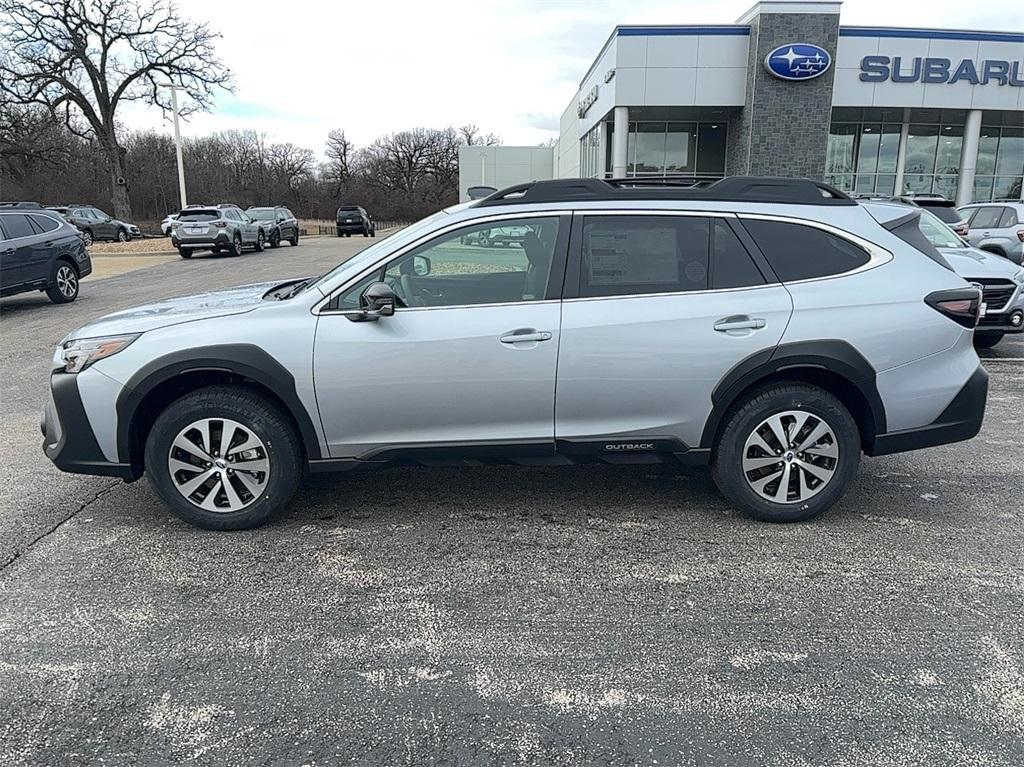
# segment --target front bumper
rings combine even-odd
[[[877,435],[871,448],[866,451],[869,455],[878,456],[936,446],[971,439],[980,432],[986,406],[989,375],[980,364],[955,397],[934,422],[926,426]]]
[[[75,473],[118,477],[130,481],[139,477],[130,464],[114,463],[106,459],[96,439],[84,409],[78,387],[77,375],[56,371],[51,374],[51,395],[44,409],[40,426],[44,437],[43,452],[61,471]]]

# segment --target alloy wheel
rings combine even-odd
[[[72,298],[76,295],[78,288],[78,279],[77,275],[71,266],[63,265],[58,268],[56,275],[56,282],[59,292],[66,298]]]
[[[823,418],[805,411],[791,410],[774,414],[763,420],[752,432],[744,445],[742,461],[743,474],[750,488],[761,497],[777,504],[795,504],[804,502],[823,490],[833,478],[838,467],[839,457],[838,441],[833,430]]]
[[[177,491],[192,504],[204,510],[223,513],[240,511],[254,503],[265,491],[270,475],[270,463],[266,445],[256,433],[239,422],[224,418],[209,418],[195,421],[180,431],[171,444],[167,460],[168,472]]]

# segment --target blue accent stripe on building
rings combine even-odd
[[[890,38],[932,39],[1024,43],[1024,33],[1010,33],[920,29],[887,28],[881,27],[841,27],[839,31],[839,37],[867,37]]]
[[[746,26],[654,26],[650,27],[638,26],[617,27],[617,36],[686,36],[690,35],[719,36],[733,35],[738,36],[749,36],[751,30]]]

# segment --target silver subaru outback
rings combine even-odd
[[[982,307],[981,291],[958,276],[918,228],[918,209],[857,203],[832,187],[806,180],[736,177],[702,187],[638,187],[592,179],[536,181],[444,210],[376,243],[322,276],[276,284],[251,285],[112,314],[69,335],[56,349],[43,424],[45,454],[62,470],[136,479],[145,474],[170,509],[194,525],[220,530],[260,526],[287,505],[305,472],[346,471],[398,462],[556,465],[583,462],[708,464],[721,491],[743,513],[763,521],[797,521],[817,516],[837,502],[855,475],[862,454],[881,455],[969,439],[981,429],[988,382],[971,341]],[[505,248],[481,247],[478,233],[500,227],[523,234]]]

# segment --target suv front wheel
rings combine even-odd
[[[824,512],[838,501],[857,472],[860,458],[860,435],[853,417],[840,401],[823,389],[805,384],[784,382],[770,385],[752,393],[750,397],[729,415],[713,451],[712,475],[721,492],[748,517],[768,522],[792,522],[808,520]]]
[[[264,524],[283,509],[296,490],[301,474],[300,458],[302,449],[291,425],[281,413],[261,396],[241,387],[217,386],[198,390],[177,400],[158,416],[149,433],[145,447],[145,469],[154,490],[175,514],[190,523],[207,529],[226,530],[253,528]]]

